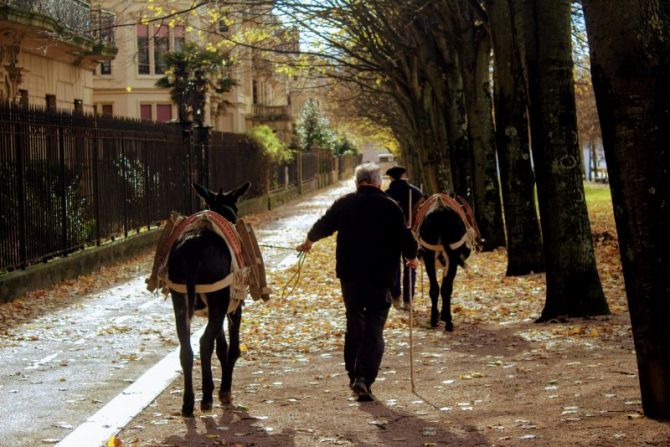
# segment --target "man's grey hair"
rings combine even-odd
[[[355,176],[357,184],[366,183],[377,186],[381,186],[382,182],[380,171],[380,167],[376,163],[368,162],[357,166],[355,170]]]

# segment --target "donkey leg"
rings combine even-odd
[[[211,360],[214,349],[215,341],[220,335],[222,331],[223,320],[225,317],[225,309],[222,305],[223,298],[216,294],[208,294],[208,322],[204,332],[200,340],[200,352],[202,375],[202,380],[203,396],[201,402],[201,410],[208,411],[212,409],[213,398],[212,397],[214,386],[211,365]]]
[[[225,364],[223,371],[222,381],[219,396],[222,403],[226,404],[232,401],[231,389],[233,372],[236,362],[240,355],[240,337],[239,337],[242,314],[242,305],[233,313],[228,315],[229,343]]]
[[[174,292],[172,292],[173,309],[174,309],[177,334],[180,345],[180,361],[184,377],[184,390],[182,410],[182,416],[192,417],[194,408],[194,396],[192,379],[193,359],[193,353],[190,341],[190,324],[192,315],[191,308],[185,295]]]
[[[221,366],[222,375],[226,368],[228,347],[224,330],[222,330],[216,340],[216,354]],[[226,405],[231,402],[230,396],[227,396],[225,400],[222,396],[222,394],[223,380],[219,392],[219,397],[222,404]]]
[[[434,252],[430,251],[426,251],[423,255],[426,273],[429,279],[429,295],[431,302],[431,311],[430,326],[434,328],[438,323],[438,318],[439,314],[438,309],[439,285],[437,281],[436,273]]]
[[[441,289],[442,303],[442,307],[440,315],[440,319],[445,322],[445,331],[453,332],[453,324],[451,311],[450,307],[454,281],[457,269],[457,264],[455,259],[449,261],[449,267],[446,275],[443,279]]]

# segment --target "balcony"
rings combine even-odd
[[[274,106],[268,105],[254,104],[252,118],[257,121],[261,122],[278,121],[291,121],[289,105],[282,105]]]
[[[0,22],[4,28],[10,28],[39,44],[40,40],[52,44],[58,42],[69,51],[76,47],[79,56],[99,60],[113,58],[116,53],[113,28],[115,24],[115,15],[111,12],[100,10],[92,10],[89,4],[81,0],[0,0]]]

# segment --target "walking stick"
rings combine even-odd
[[[408,281],[409,293],[409,328],[410,374],[411,389],[412,393],[415,393],[415,380],[413,358],[413,287],[413,277],[411,267],[408,271],[409,275]],[[409,192],[408,202],[409,206],[409,213],[408,226],[411,230],[412,214],[412,199],[411,188]]]

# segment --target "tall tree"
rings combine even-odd
[[[300,113],[297,125],[297,131],[300,141],[300,146],[303,151],[307,152],[317,148],[330,150],[334,140],[334,135],[328,120],[321,110],[320,106],[314,98],[309,98],[305,103]]]
[[[491,39],[486,26],[473,9],[480,9],[478,4],[464,0],[451,0],[443,3],[451,17],[451,37],[455,39],[463,82],[471,150],[470,155],[472,159],[474,207],[479,227],[485,240],[483,250],[491,250],[506,244],[502,217],[492,108],[491,69]]]
[[[665,0],[648,0],[633,2],[622,0],[599,1],[583,0],[591,57],[592,75],[610,180],[624,276],[637,357],[643,409],[647,417],[670,420],[670,333],[667,322],[670,309],[670,203],[670,85],[670,3]]]
[[[190,117],[197,125],[203,125],[205,118],[205,107],[210,93],[222,94],[230,90],[237,83],[228,75],[229,61],[222,53],[205,49],[194,43],[186,43],[181,50],[167,53],[162,57],[167,69],[166,75],[156,81],[156,87],[169,89],[172,101],[178,106],[178,114],[181,122],[185,121]]]
[[[531,162],[528,133],[527,102],[522,69],[517,45],[514,37],[511,11],[508,1],[489,0],[485,3],[494,52],[494,100],[497,150],[507,237],[507,275],[512,276],[544,271],[544,265],[542,240],[534,197],[535,178]]]
[[[584,316],[608,314],[609,310],[602,289],[597,269],[583,187],[578,144],[571,47],[571,0],[512,0],[515,25],[528,92],[533,160],[537,176],[537,185],[546,267],[546,302],[539,321],[545,321],[560,316]]]

